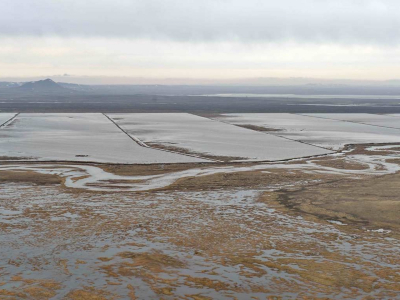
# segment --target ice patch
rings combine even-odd
[[[329,223],[342,226],[345,226],[348,225],[340,221],[334,220],[327,220]]]
[[[387,234],[391,233],[391,230],[379,229],[375,230],[368,230],[366,231],[371,232],[380,233]]]
[[[267,134],[198,116],[185,113],[138,113],[134,114],[110,114],[109,116],[122,128],[132,136],[137,137],[146,143],[155,143],[164,146],[171,146],[186,150],[192,153],[215,156],[232,157],[234,161],[267,161],[282,160],[300,157],[306,157],[331,153],[331,151],[285,139],[272,135]]]
[[[242,113],[238,114],[224,114],[216,119],[233,124],[244,125],[252,125],[271,129],[277,129],[281,131],[269,133],[290,139],[307,143],[318,146],[336,150],[340,150],[347,144],[384,143],[395,143],[400,142],[400,130],[396,128],[381,127],[330,119],[319,117],[315,114],[311,115],[301,115],[285,113],[268,114],[268,113]],[[397,119],[392,117],[393,121],[388,120],[384,117],[386,121],[379,118],[374,122],[390,124],[393,126],[399,126]]]
[[[102,114],[91,113],[79,114],[53,114],[48,113],[44,114],[20,114],[16,117],[14,126],[6,126],[1,128],[2,137],[0,141],[0,156],[9,157],[15,160],[20,159],[42,161],[77,161],[111,163],[149,164],[156,163],[185,163],[208,162],[204,159],[143,147],[131,139]],[[9,118],[13,114],[0,114],[0,124],[3,119]]]

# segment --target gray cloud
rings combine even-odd
[[[400,1],[396,0],[235,0],[66,0],[59,1],[50,0],[1,0],[0,5],[0,36],[42,36],[55,35],[65,37],[102,37],[166,39],[181,41],[216,41],[237,40],[247,42],[274,42],[285,41],[357,44],[374,44],[391,45],[400,43]]]

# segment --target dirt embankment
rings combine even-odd
[[[196,152],[183,148],[170,145],[161,144],[157,143],[149,143],[148,141],[147,145],[148,145],[155,149],[163,150],[181,154],[193,156],[211,160],[211,161],[218,162],[229,162],[237,160],[246,160],[246,158],[242,157],[222,156],[218,156],[205,153]]]

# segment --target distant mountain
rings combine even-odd
[[[24,83],[24,84],[19,87],[19,89],[27,91],[44,92],[48,91],[51,92],[63,91],[63,93],[66,89],[52,80],[50,79],[45,79],[47,80],[42,80],[31,82]]]
[[[46,79],[44,80],[35,81],[19,83],[10,84],[12,83],[4,84],[4,88],[0,88],[0,94],[5,95],[12,97],[16,96],[17,97],[42,96],[61,96],[74,95],[82,93],[72,89],[64,87],[50,79]]]

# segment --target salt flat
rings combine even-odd
[[[127,132],[132,135],[147,143],[152,143],[164,146],[177,148],[194,153],[219,157],[229,157],[237,161],[245,160],[248,161],[260,161],[279,160],[330,153],[324,149],[292,141],[264,133],[251,130],[186,113],[136,113],[134,114],[113,114],[107,115],[110,117]]]
[[[274,130],[279,129],[274,134],[288,138],[336,150],[341,149],[345,144],[378,143],[394,143],[400,141],[400,130],[391,128],[387,128],[334,120],[313,117],[302,115],[284,113],[278,114],[267,114],[263,113],[257,114],[224,114],[216,119],[233,124],[248,125],[257,126]]]
[[[358,113],[308,113],[303,115],[320,118],[332,119],[337,120],[352,122],[365,124],[379,126],[394,128],[400,128],[400,120],[392,116],[380,115],[376,114]]]
[[[20,114],[10,123],[0,129],[0,156],[4,159],[18,159],[67,161],[81,161],[142,164],[157,163],[179,163],[206,162],[201,159],[139,146],[102,114]]]
[[[0,113],[0,126],[5,123],[17,114],[13,113]]]

